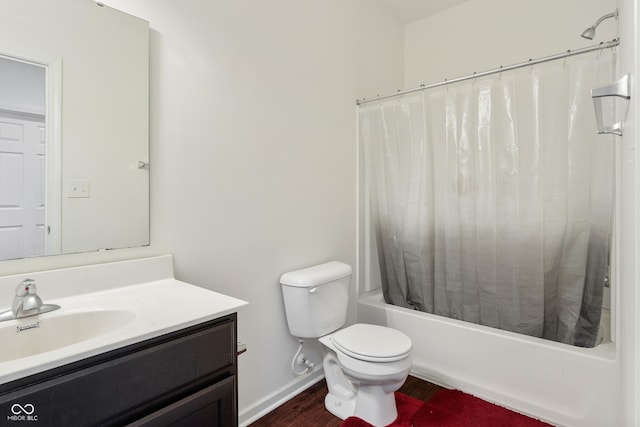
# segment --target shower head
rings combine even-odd
[[[580,37],[582,37],[586,39],[591,40],[595,37],[596,29],[600,23],[606,19],[615,17],[617,20],[618,14],[618,10],[615,10],[617,11],[602,16],[590,27],[584,30]]]
[[[593,40],[593,39],[595,36],[596,30],[595,32],[595,27],[590,27],[586,29],[585,29],[581,36],[582,37],[589,40]]]

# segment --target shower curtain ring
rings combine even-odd
[[[533,74],[532,73],[534,66],[532,62],[533,61],[532,58],[529,58],[530,67],[529,72],[529,74]]]
[[[501,81],[502,75],[503,66],[501,64],[500,66],[499,77],[499,81]]]
[[[474,70],[473,75],[472,85],[475,85],[477,77],[476,78],[476,73]]]

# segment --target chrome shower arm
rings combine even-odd
[[[595,37],[596,29],[600,24],[603,21],[610,18],[618,18],[618,12],[617,8],[614,12],[604,15],[597,20],[592,26],[585,29],[581,35],[583,38],[591,40]]]
[[[596,21],[592,27],[595,28],[603,21],[607,19],[615,17],[616,19],[618,16],[618,12],[616,9],[616,11],[605,15],[601,17]]]

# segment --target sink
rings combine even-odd
[[[135,312],[124,310],[93,310],[89,311],[82,311],[62,312],[30,317],[0,323],[0,342],[3,348],[0,352],[0,363],[14,360],[62,348],[104,335],[117,330],[132,322],[136,317]]]
[[[0,321],[0,391],[7,384],[44,372],[194,326],[236,312],[247,303],[238,299],[179,281],[172,277],[172,257],[165,256],[146,259],[103,264],[28,274],[41,285],[43,303],[61,306],[58,310],[23,318]],[[0,289],[9,290],[0,294],[0,313],[11,306],[14,295],[11,291],[23,276],[0,276]]]

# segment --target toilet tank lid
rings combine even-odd
[[[351,267],[347,264],[336,261],[332,261],[326,263],[285,273],[280,277],[280,283],[287,286],[304,287],[311,287],[343,278],[351,275],[352,271]]]

